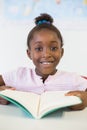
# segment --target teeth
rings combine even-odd
[[[40,62],[43,64],[51,64],[53,62]]]
[[[42,64],[51,64],[49,62],[45,62]]]

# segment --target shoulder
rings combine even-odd
[[[17,70],[12,71],[18,75],[22,75],[21,76],[26,74],[30,74],[34,73],[35,70],[31,68],[25,67],[20,67],[16,69]]]
[[[57,71],[56,76],[56,77],[60,77],[58,78],[68,81],[75,82],[79,83],[77,82],[83,82],[87,83],[87,77],[85,77],[80,74],[76,72],[72,72],[62,71]]]
[[[56,76],[58,76],[64,78],[72,79],[76,80],[78,78],[82,79],[82,76],[79,74],[75,72],[71,72],[63,71],[57,71]]]
[[[9,77],[7,76],[12,77],[22,77],[26,75],[27,77],[27,74],[30,75],[33,73],[34,73],[35,70],[31,68],[25,67],[19,67],[11,71],[7,72],[1,75],[4,77]]]
[[[71,76],[69,75],[73,76],[76,76],[78,74],[74,72],[61,71],[57,71],[56,74],[62,76]]]

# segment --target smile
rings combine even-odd
[[[45,65],[49,65],[53,63],[53,61],[42,61],[44,62],[40,62],[40,63]]]

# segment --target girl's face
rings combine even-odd
[[[51,75],[55,73],[56,71],[56,67],[58,64],[63,54],[63,47],[62,49],[60,40],[57,35],[54,31],[51,31],[47,29],[43,29],[40,31],[35,32],[33,38],[30,42],[30,48],[28,48],[27,53],[30,58],[30,60],[31,58],[33,62],[36,67],[36,73],[41,76],[44,77],[48,77],[46,76]]]

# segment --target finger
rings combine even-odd
[[[0,104],[5,105],[9,104],[10,102],[2,98],[2,100],[0,97]]]
[[[79,105],[77,106],[78,105],[69,107],[71,110],[81,110],[85,108],[85,106],[83,105]]]
[[[6,87],[6,89],[16,90],[15,89],[14,87]]]
[[[71,91],[65,94],[67,96],[76,96],[81,97],[81,95],[80,91]]]
[[[0,86],[0,91],[7,89],[10,89],[15,90],[15,88],[10,86]]]

